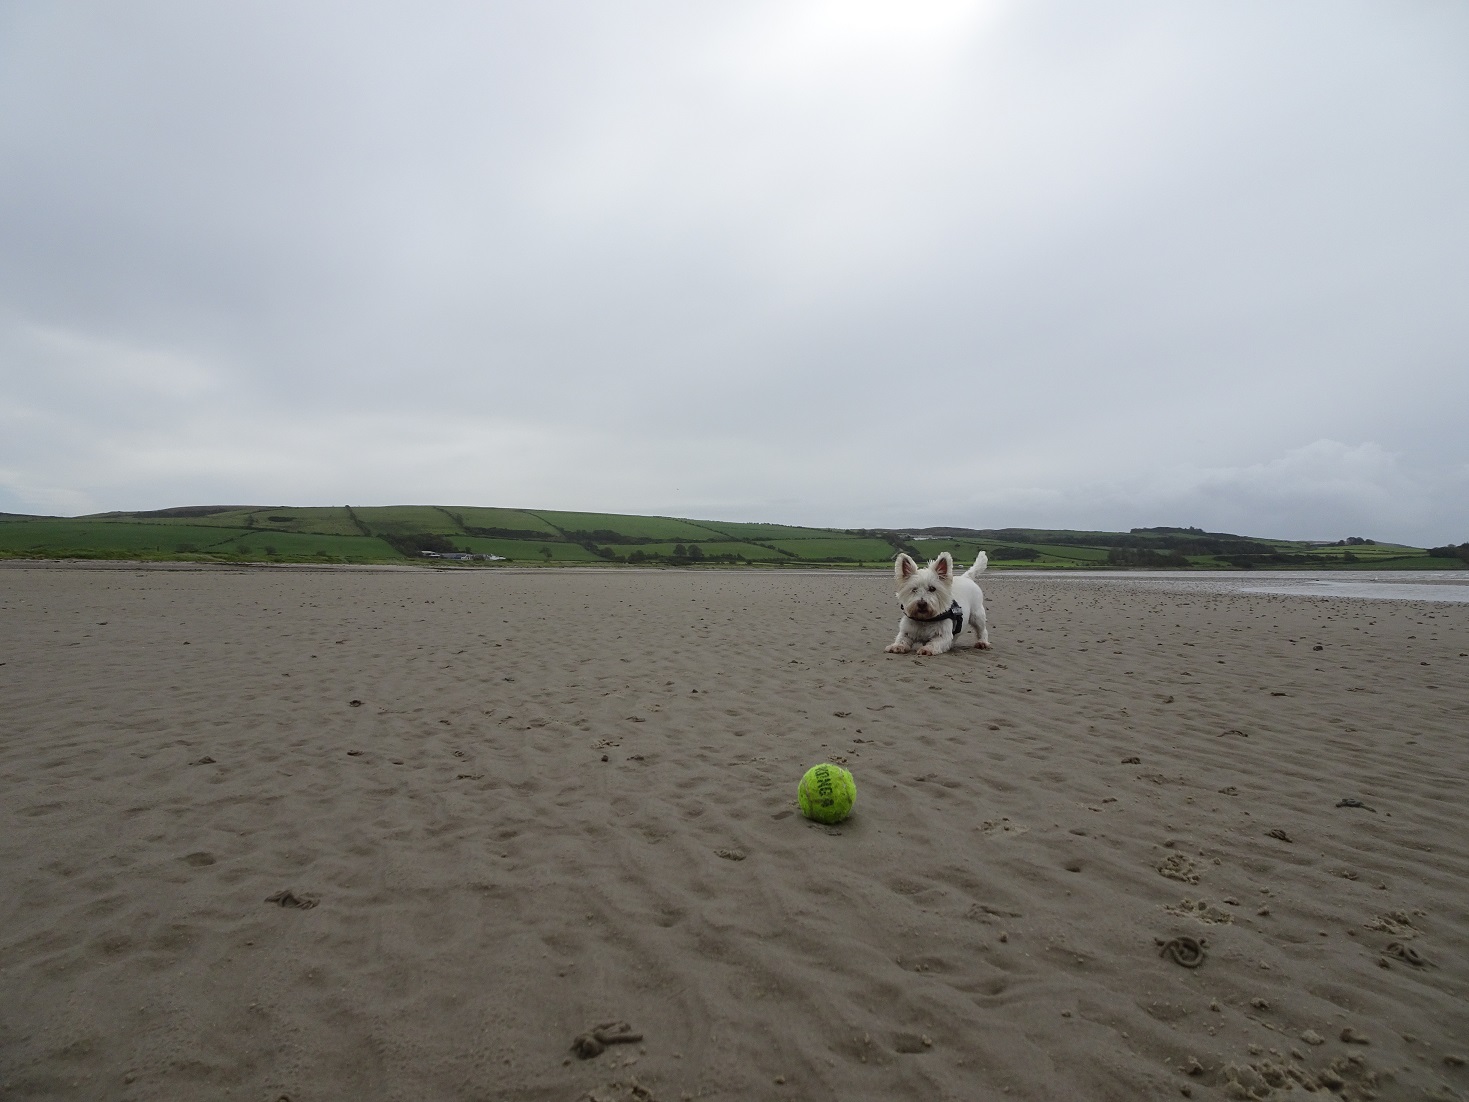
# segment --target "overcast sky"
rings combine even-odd
[[[1422,544],[1469,540],[1469,7],[1450,0],[1201,3],[523,0],[520,4],[0,0],[0,511],[66,514],[198,504],[456,504],[574,509],[835,525],[1107,528],[1177,524],[1292,538],[1371,537]]]

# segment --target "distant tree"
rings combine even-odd
[[[553,553],[550,547],[543,544],[539,549],[539,553],[546,561],[550,561]]]
[[[1147,548],[1127,548],[1114,547],[1109,549],[1108,566],[1128,568],[1133,567],[1172,569],[1189,568],[1192,564],[1183,553],[1175,551],[1162,552]]]
[[[687,557],[691,560],[698,561],[704,559],[704,553],[701,547],[696,544],[691,544],[687,550]]]
[[[1452,544],[1426,549],[1429,556],[1441,558],[1458,558],[1469,564],[1469,541],[1456,546]]]
[[[444,535],[432,533],[395,534],[386,532],[379,534],[381,538],[401,554],[410,558],[418,558],[423,551],[431,551],[441,554],[456,552],[456,548]]]
[[[681,543],[677,543],[673,550],[673,557],[677,559],[686,559],[688,556],[688,549]]]

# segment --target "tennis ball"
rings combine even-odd
[[[830,763],[823,763],[813,767],[805,773],[798,788],[798,802],[803,815],[815,821],[830,824],[838,823],[847,817],[852,810],[856,794],[855,780],[848,770]]]

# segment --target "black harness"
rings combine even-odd
[[[951,620],[954,626],[953,635],[957,639],[964,627],[964,612],[958,601],[953,601],[947,611],[941,615],[919,622],[936,624],[945,620]]]

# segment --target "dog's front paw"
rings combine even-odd
[[[991,643],[982,640],[975,643],[975,649],[984,649],[986,650],[991,649]]]
[[[926,645],[918,649],[917,654],[921,656],[934,656],[942,652],[930,646]]]
[[[896,642],[884,648],[886,653],[902,654],[909,653],[910,649],[907,645],[903,643]]]

